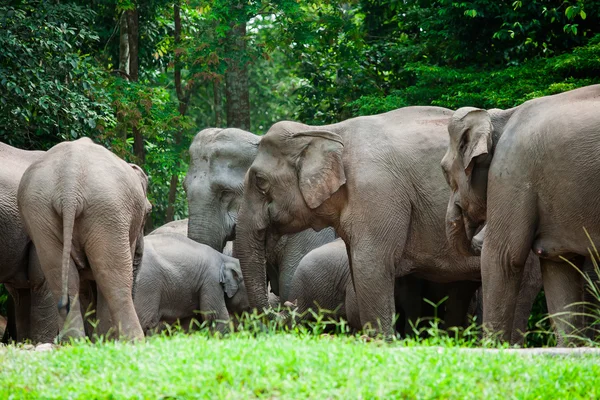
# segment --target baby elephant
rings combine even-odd
[[[246,290],[238,260],[222,254],[206,245],[198,243],[182,235],[175,233],[159,233],[146,236],[144,240],[144,253],[141,266],[136,279],[134,305],[145,334],[160,330],[165,323],[172,324],[179,320],[182,327],[187,330],[194,318],[200,321],[218,321],[217,330],[223,330],[231,314],[244,312],[249,308]]]
[[[310,251],[300,262],[292,280],[289,299],[284,305],[293,309],[301,315],[300,320],[310,319],[312,315],[306,312],[311,308],[316,310],[315,303],[320,309],[330,311],[333,320],[341,318],[347,320],[349,327],[356,331],[361,329],[358,306],[351,276],[346,247],[341,238]],[[410,275],[395,280],[395,306],[398,317],[395,328],[402,336],[411,335],[418,323],[430,319],[435,315],[445,320],[446,326],[465,326],[467,322],[467,313],[470,301],[479,284],[478,282],[462,281],[450,283],[438,283],[426,281]],[[422,299],[426,298],[440,305],[436,311]],[[444,303],[440,304],[447,295],[448,299]]]

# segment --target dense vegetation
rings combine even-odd
[[[277,119],[295,119],[314,124],[329,123],[353,116],[382,112],[408,105],[437,105],[452,108],[467,106],[508,108],[535,97],[600,82],[600,1],[576,0],[489,1],[411,0],[311,0],[307,1],[281,0],[90,0],[21,0],[0,3],[0,140],[25,149],[47,149],[62,140],[88,136],[148,171],[151,181],[149,197],[154,207],[147,229],[186,215],[186,200],[180,184],[186,170],[186,151],[196,131],[209,126],[237,126],[262,135]]]

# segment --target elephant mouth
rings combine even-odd
[[[474,220],[468,216],[461,204],[457,203],[455,205],[458,209],[462,218],[466,236],[469,241],[470,241],[482,230],[485,225],[485,221],[478,221]]]
[[[230,241],[234,241],[236,238],[236,225],[238,225],[234,223],[231,229],[229,234],[226,236],[225,241],[225,242]]]

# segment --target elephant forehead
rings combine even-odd
[[[270,172],[278,172],[285,167],[291,165],[287,158],[278,152],[273,153],[267,149],[264,151],[260,151],[255,160],[253,164],[253,168],[261,170],[264,169],[268,170]]]

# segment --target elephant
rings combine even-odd
[[[172,324],[179,320],[183,329],[190,328],[192,319],[219,321],[218,327],[221,331],[230,314],[238,314],[248,309],[247,295],[238,260],[224,255],[206,245],[198,243],[180,234],[167,232],[145,236],[144,242],[144,253],[139,271],[136,278],[136,293],[133,302],[142,327],[146,334],[156,331],[165,323]]]
[[[98,315],[108,312],[115,323],[115,333],[127,339],[142,339],[144,336],[133,306],[134,278],[143,254],[143,229],[145,218],[152,208],[146,197],[148,180],[144,172],[136,165],[127,163],[103,147],[94,143],[87,137],[70,142],[63,142],[54,146],[26,169],[20,182],[17,195],[19,211],[25,227],[35,245],[41,264],[41,269],[58,304],[61,340],[81,337],[85,335],[79,300],[80,280],[95,280],[98,291]]]
[[[219,251],[226,247],[226,242],[235,240],[238,211],[243,198],[244,184],[244,176],[255,158],[261,138],[247,131],[234,128],[221,129],[217,128],[208,128],[199,132],[195,137],[190,147],[190,165],[183,184],[186,191],[189,209],[188,237],[200,243],[206,244]],[[273,294],[286,301],[289,291],[289,286],[295,270],[302,257],[311,250],[335,239],[335,233],[332,228],[317,232],[309,229],[292,235],[277,235],[273,233],[266,233],[267,249],[267,266],[266,275]]]
[[[166,233],[175,233],[183,235],[187,237],[188,233],[188,219],[175,220],[167,223],[153,230],[149,235],[154,235]]]
[[[559,344],[567,344],[571,333],[582,327],[582,316],[568,306],[583,300],[585,284],[581,274],[563,259],[569,260],[580,268],[588,253],[589,239],[600,237],[600,209],[597,204],[600,193],[597,177],[600,173],[600,160],[597,155],[600,141],[600,84],[530,100],[508,110],[466,107],[459,109],[453,114],[448,126],[449,142],[441,166],[451,191],[446,215],[448,240],[454,248],[469,251],[473,231],[485,223],[481,262],[484,303],[484,322],[506,341],[513,326],[517,293],[526,261],[531,252],[539,257],[549,313],[568,312],[553,321],[559,333]]]
[[[294,308],[299,320],[310,319],[312,315],[307,310],[327,310],[333,320],[345,319],[353,330],[362,330],[355,293],[351,278],[346,247],[342,239],[336,240],[311,251],[300,262],[292,280],[290,292],[290,300],[285,303],[286,307]],[[444,325],[465,327],[468,321],[467,314],[473,295],[480,285],[477,281],[462,281],[450,283],[439,283],[418,279],[411,275],[396,279],[394,292],[395,306],[397,314],[396,329],[401,336],[411,335],[418,326],[419,321],[429,320],[435,316],[446,320]],[[439,305],[435,311],[424,299]]]
[[[188,237],[188,218],[185,219],[172,221],[161,226],[152,231],[149,235],[153,235],[167,233],[177,233]],[[233,247],[233,241],[227,241],[224,248],[222,250],[222,254],[232,257]]]
[[[362,327],[369,323],[376,333],[391,335],[394,312],[394,287],[396,278],[409,275],[439,283],[481,280],[479,257],[461,255],[450,246],[445,234],[445,213],[449,195],[439,163],[448,145],[446,126],[454,111],[445,108],[416,106],[403,108],[379,115],[358,117],[331,125],[311,126],[297,122],[283,121],[275,123],[261,139],[257,154],[245,177],[244,196],[239,212],[234,253],[239,257],[251,308],[264,307],[267,302],[264,288],[266,231],[273,231],[283,235],[311,228],[317,231],[332,226],[345,243]]]
[[[44,155],[44,151],[28,151],[15,148],[0,142],[0,224],[2,228],[0,236],[0,283],[4,284],[11,297],[15,308],[10,310],[9,327],[14,327],[11,338],[18,341],[29,340],[35,343],[40,342],[44,343],[52,341],[58,332],[58,313],[55,306],[53,297],[41,269],[35,248],[30,238],[25,231],[19,212],[17,202],[17,190],[23,174],[28,167]]]

